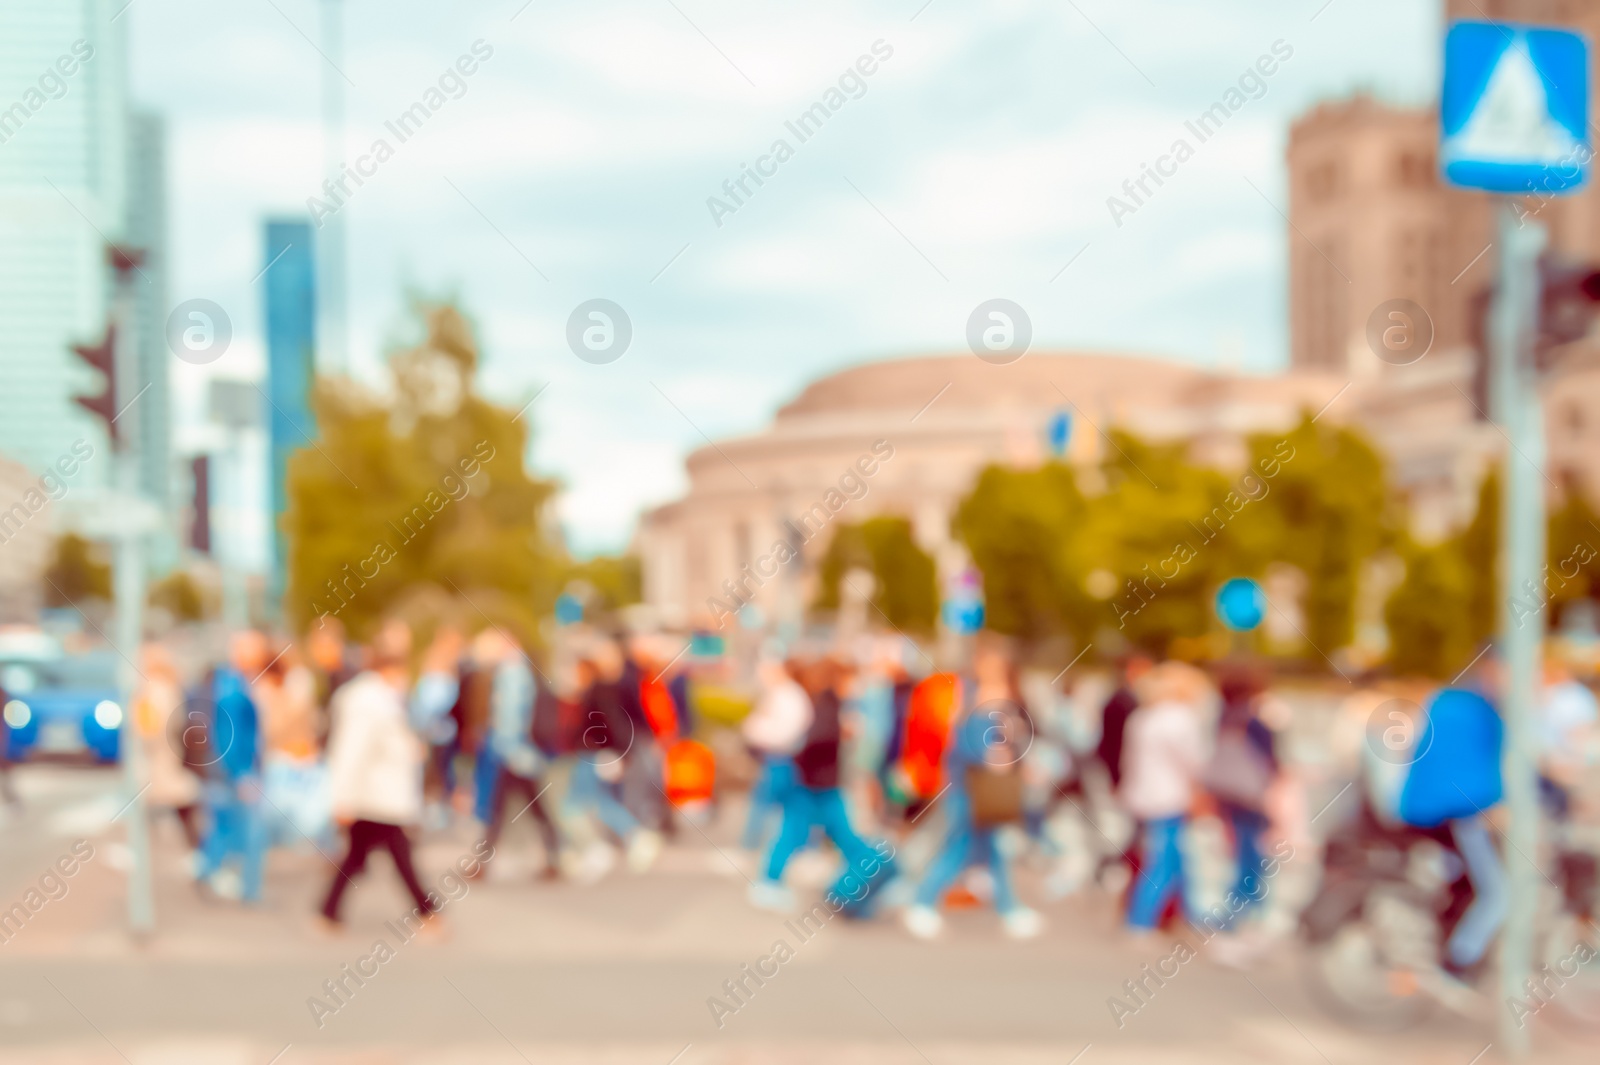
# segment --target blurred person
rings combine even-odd
[[[132,718],[143,750],[148,800],[153,808],[171,810],[180,824],[189,850],[197,856],[203,842],[198,821],[201,780],[186,763],[183,753],[187,728],[183,718],[184,698],[176,667],[168,650],[161,643],[149,642],[141,649],[141,681],[132,698]],[[0,692],[0,706],[5,697]]]
[[[411,844],[405,828],[420,821],[423,805],[424,744],[409,725],[406,703],[411,634],[404,622],[391,619],[382,626],[369,649],[368,668],[339,688],[334,697],[328,759],[334,817],[347,830],[348,849],[332,879],[320,914],[330,928],[340,927],[340,906],[345,890],[365,868],[370,853],[379,848],[387,849],[425,927],[437,927],[435,909],[418,881],[413,864]]]
[[[1123,770],[1123,753],[1127,723],[1139,705],[1137,690],[1141,681],[1150,671],[1153,664],[1150,657],[1136,651],[1125,656],[1120,663],[1118,685],[1102,708],[1100,734],[1094,754],[1096,760],[1104,769],[1113,791],[1120,787]]]
[[[1236,871],[1232,892],[1244,901],[1240,914],[1256,904],[1263,895],[1262,872],[1266,861],[1261,840],[1269,825],[1268,798],[1280,772],[1273,733],[1259,716],[1266,683],[1258,671],[1238,666],[1222,675],[1219,685],[1221,707],[1212,754],[1203,774],[1203,785],[1217,802],[1219,812],[1232,833]]]
[[[461,680],[459,671],[464,642],[461,632],[453,626],[441,625],[424,653],[419,675],[410,692],[408,711],[412,727],[429,747],[424,776],[425,822],[434,828],[448,827],[451,813],[450,801],[454,791],[454,758],[459,749],[459,724],[452,712],[460,700]]]
[[[567,800],[573,811],[594,817],[623,844],[630,869],[638,874],[647,870],[661,851],[661,836],[640,823],[637,817],[622,801],[619,794],[625,763],[636,739],[634,722],[626,710],[621,686],[622,654],[611,640],[600,640],[577,665],[582,727]]]
[[[472,813],[482,823],[488,823],[500,766],[491,742],[493,675],[500,661],[513,645],[496,626],[492,625],[477,634],[459,668],[457,700],[449,712],[456,726],[457,740],[461,754],[470,760]]]
[[[1600,716],[1600,707],[1593,692],[1575,677],[1565,661],[1553,652],[1546,654],[1537,725],[1540,748],[1540,793],[1545,808],[1557,823],[1564,823],[1570,815],[1572,803],[1571,792],[1593,760],[1596,723]]]
[[[360,671],[359,650],[348,642],[345,628],[338,618],[325,614],[307,634],[307,656],[316,684],[316,700],[324,715],[321,731],[325,734],[327,725],[326,716],[333,694]]]
[[[740,844],[747,852],[762,849],[773,817],[781,817],[788,794],[795,782],[794,758],[804,743],[812,718],[811,698],[782,661],[776,648],[768,648],[756,665],[760,691],[754,707],[741,724],[741,735],[759,763],[758,774],[750,792],[748,813]]]
[[[1140,705],[1128,719],[1122,754],[1121,802],[1140,822],[1140,870],[1128,904],[1127,925],[1138,934],[1155,930],[1167,905],[1175,900],[1183,910],[1189,909],[1181,837],[1196,795],[1196,786],[1208,755],[1199,717],[1206,688],[1205,678],[1191,666],[1170,660],[1152,668],[1140,684]]]
[[[629,722],[634,741],[623,763],[623,777],[620,790],[623,800],[639,821],[654,831],[671,835],[670,809],[663,787],[665,777],[663,747],[676,729],[676,715],[670,706],[664,707],[653,701],[647,709],[646,696],[658,694],[652,683],[654,674],[646,640],[640,636],[618,641],[623,653],[620,674],[617,681],[618,693]]]
[[[882,865],[877,851],[854,832],[840,787],[841,711],[850,677],[849,670],[838,660],[825,658],[809,664],[801,671],[806,681],[804,694],[809,695],[810,712],[800,747],[793,756],[794,780],[783,800],[783,823],[768,855],[762,876],[751,885],[749,895],[753,906],[785,912],[794,908],[794,896],[782,881],[789,860],[807,843],[815,829],[821,829],[839,850],[849,876],[850,870],[878,870]],[[796,710],[793,690],[785,688],[788,715]]]
[[[248,629],[237,632],[230,639],[228,663],[212,671],[202,683],[199,700],[210,709],[205,723],[208,777],[203,789],[209,816],[209,828],[203,844],[199,879],[223,898],[240,898],[249,903],[260,902],[267,831],[262,814],[262,744],[260,714],[250,692],[252,681],[259,678],[268,661],[268,643],[263,633]]]
[[[1503,722],[1491,698],[1500,697],[1500,664],[1491,656],[1482,664],[1474,681],[1478,690],[1444,687],[1428,702],[1412,760],[1399,791],[1397,812],[1401,823],[1427,831],[1445,826],[1466,867],[1473,898],[1445,942],[1441,966],[1452,976],[1469,981],[1479,969],[1510,905],[1507,874],[1484,814],[1502,800]]]
[[[909,933],[921,939],[937,936],[945,923],[937,907],[947,888],[970,863],[986,863],[993,881],[993,901],[1006,935],[1018,939],[1036,937],[1044,927],[1039,914],[1019,903],[1014,894],[1008,860],[997,839],[1001,826],[1023,820],[1024,800],[1021,762],[1030,744],[1031,730],[1006,642],[985,632],[974,649],[972,676],[956,686],[956,705],[944,757],[945,774],[944,811],[948,826],[945,841],[926,870],[902,919]]]
[[[297,842],[300,838],[326,842],[331,830],[331,812],[327,805],[326,770],[319,760],[321,731],[314,673],[300,662],[294,644],[289,643],[266,664],[249,688],[260,714],[262,742],[262,786],[266,806],[262,813],[271,829],[266,834],[268,843]]]
[[[490,683],[491,722],[488,743],[499,767],[484,840],[493,853],[505,826],[506,802],[511,799],[518,805],[514,820],[531,811],[537,824],[543,846],[543,867],[539,875],[547,879],[557,876],[560,856],[560,835],[541,798],[545,790],[543,779],[550,755],[536,743],[537,727],[536,714],[542,701],[548,706],[555,695],[537,683],[531,664],[523,651],[500,629],[492,627],[493,636],[483,645],[494,663]]]

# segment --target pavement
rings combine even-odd
[[[1018,889],[1050,922],[1043,937],[1023,944],[1005,939],[988,909],[956,910],[940,942],[912,941],[892,919],[850,923],[836,917],[808,934],[746,904],[743,862],[731,848],[736,810],[706,830],[686,829],[646,876],[618,870],[594,885],[536,881],[532,825],[513,824],[486,879],[465,885],[439,878],[475,842],[469,826],[429,836],[418,850],[419,874],[447,895],[444,937],[407,939],[389,927],[411,908],[382,855],[346,897],[347,930],[330,937],[311,918],[334,870],[309,844],[271,854],[264,905],[251,909],[205,897],[191,883],[175,822],[156,824],[156,934],[142,941],[128,934],[125,909],[128,856],[115,815],[123,799],[113,771],[32,765],[16,770],[25,809],[0,821],[0,909],[25,900],[30,889],[54,895],[0,945],[0,1062],[265,1065],[269,1063],[606,1062],[672,1065],[1051,1063],[1058,1065],[1402,1062],[1481,1065],[1501,1060],[1492,1005],[1477,1019],[1443,1014],[1408,1032],[1382,1036],[1350,1030],[1320,1013],[1304,991],[1299,950],[1289,943],[1246,972],[1220,966],[1203,950],[1119,1023],[1107,1002],[1173,949],[1167,939],[1133,943],[1118,929],[1112,898],[1095,889],[1046,903],[1039,874],[1023,872]],[[1534,1061],[1593,1062],[1595,1044],[1536,1022]],[[41,888],[41,877],[81,839],[95,851],[68,879]],[[758,986],[744,975],[781,940],[793,954]],[[744,978],[750,991],[736,1011],[713,1012],[713,997],[735,1006],[723,983]],[[339,979],[346,989],[335,999],[324,986]]]

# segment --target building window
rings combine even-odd
[[[1402,153],[1397,160],[1396,173],[1398,185],[1403,188],[1431,188],[1435,182],[1433,157],[1428,152],[1408,151]]]
[[[1310,168],[1307,175],[1306,187],[1309,199],[1315,204],[1333,198],[1338,189],[1338,172],[1334,161],[1325,161]]]

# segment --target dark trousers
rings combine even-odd
[[[392,824],[357,819],[349,826],[347,853],[334,877],[322,909],[323,915],[332,921],[337,921],[340,902],[345,891],[355,876],[363,873],[369,853],[380,848],[387,848],[405,886],[422,914],[434,911],[417,879],[413,865],[409,839],[401,826]]]
[[[538,778],[523,777],[502,767],[496,781],[485,838],[493,853],[506,823],[505,814],[507,798],[515,798],[519,812],[512,817],[513,821],[521,816],[521,812],[530,810],[536,820],[545,851],[546,868],[554,867],[559,850],[559,835],[555,825],[539,796],[544,787]]]

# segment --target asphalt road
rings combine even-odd
[[[617,871],[595,886],[534,881],[531,831],[514,825],[489,877],[446,906],[447,937],[404,941],[385,926],[410,908],[381,856],[347,898],[349,931],[331,939],[309,919],[333,872],[311,847],[272,855],[265,904],[255,911],[201,897],[188,881],[175,824],[157,825],[158,933],[139,943],[125,932],[126,853],[109,818],[121,804],[115,776],[109,772],[31,766],[18,771],[26,809],[0,823],[0,904],[10,906],[80,837],[92,842],[96,855],[0,949],[0,1061],[279,1062],[626,1061],[665,1064],[828,1061],[1005,1062],[1442,1062],[1498,1061],[1491,1005],[1480,1020],[1444,1016],[1405,1034],[1379,1037],[1348,1031],[1319,1013],[1304,992],[1292,944],[1245,972],[1219,966],[1202,950],[1119,1025],[1107,1001],[1172,949],[1168,941],[1130,943],[1117,928],[1111,898],[1095,890],[1045,903],[1037,874],[1024,873],[1019,888],[1050,920],[1046,935],[1026,944],[1005,940],[987,909],[959,910],[939,943],[914,942],[891,919],[847,924],[837,917],[805,939],[779,917],[753,910],[744,901],[745,882],[719,849],[735,818],[703,835],[689,830],[644,877]],[[714,1016],[709,999],[736,1004],[723,990],[783,939],[794,952],[735,1012]],[[432,882],[473,843],[466,827],[427,839],[418,868]],[[1539,1031],[1540,1061],[1593,1060],[1593,1050],[1556,1031]],[[394,956],[365,963],[362,984],[344,974],[383,940]],[[325,993],[324,982],[343,978],[343,1003]],[[312,1010],[313,996],[337,1010]]]

